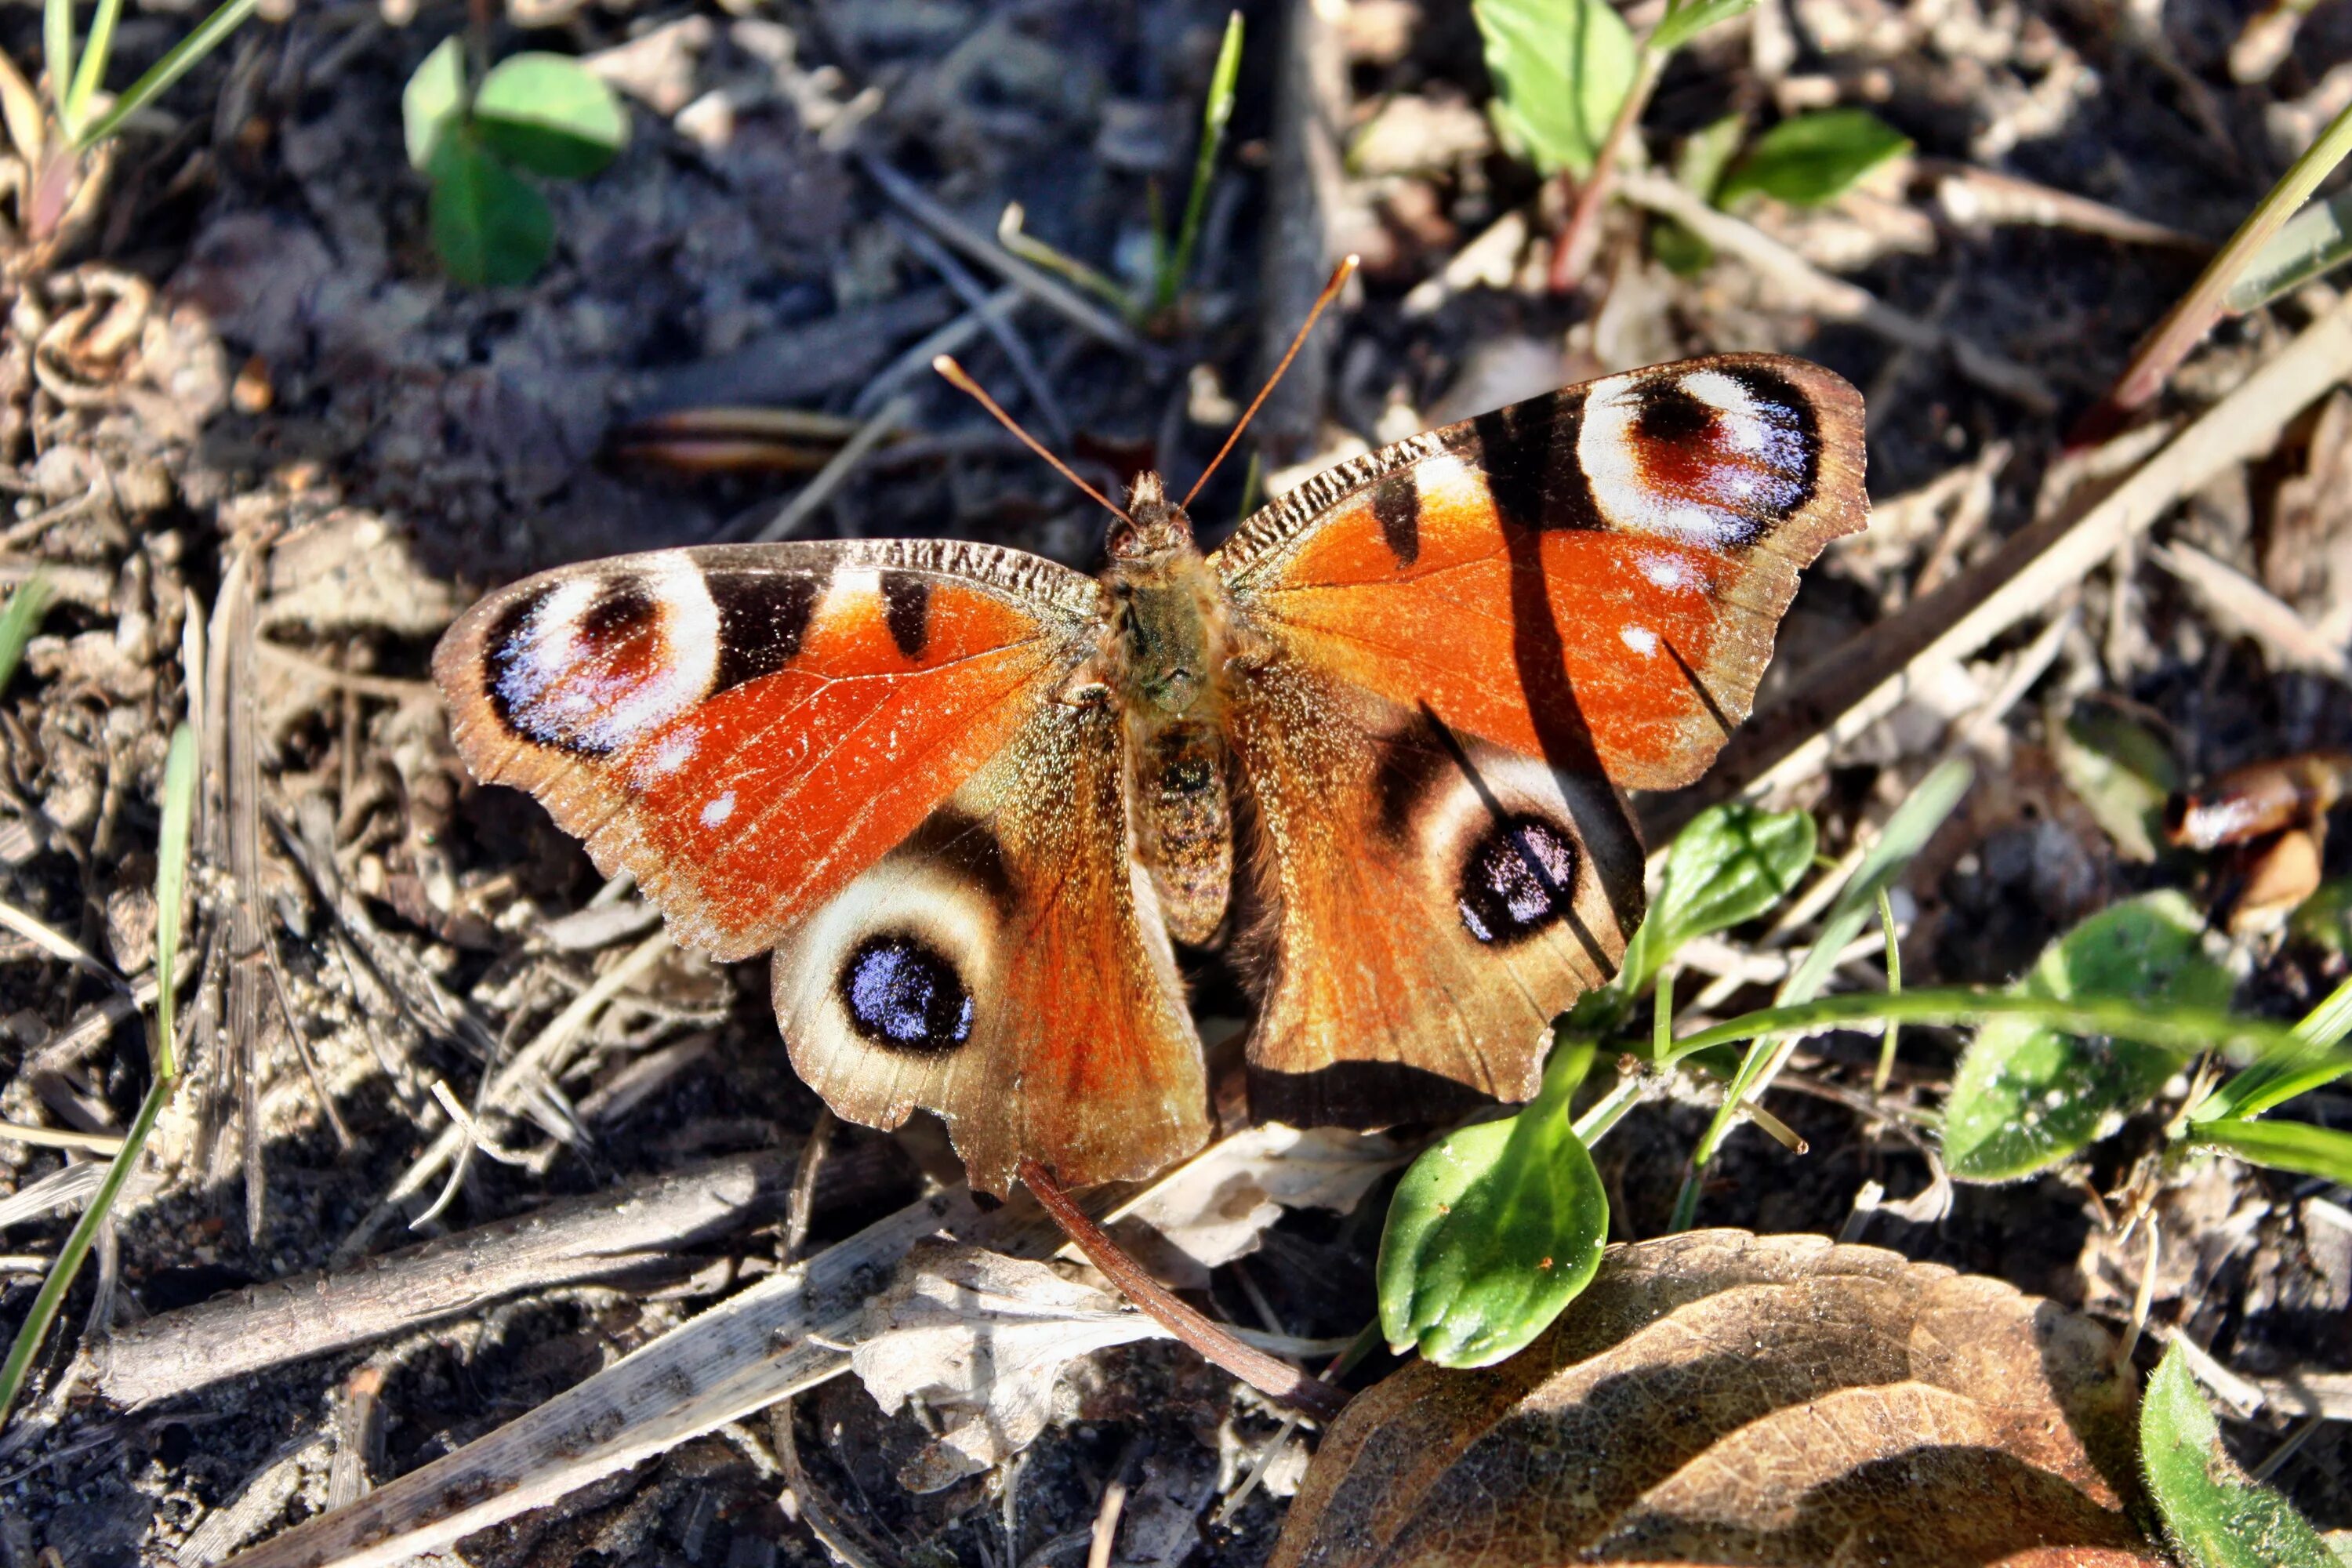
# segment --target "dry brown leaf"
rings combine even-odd
[[[1761,1565],[1903,1563],[1907,1568],[2123,1568],[2163,1562],[2126,1515],[2134,1495],[2134,1384],[2115,1373],[2111,1338],[2089,1321],[1998,1281],[1826,1239],[1711,1230],[1610,1249],[1593,1283],[1549,1332],[1510,1362],[1473,1373],[1414,1363],[1355,1400],[1323,1444],[1289,1517],[1270,1568],[1653,1563]]]

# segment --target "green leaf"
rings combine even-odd
[[[2029,1175],[2084,1147],[2151,1099],[2184,1058],[2179,1052],[2119,1038],[2087,1038],[2028,1023],[1997,1019],[1985,1025],[1962,1056],[1946,1111],[1945,1156],[1952,1175],[1971,1181],[2002,1181]],[[2053,942],[2017,988],[2029,995],[2063,999],[2083,996],[2129,998],[2146,1006],[2219,1009],[2234,989],[2230,973],[2204,953],[2201,916],[2181,893],[2167,889],[2113,906],[2081,923]]]
[[[1722,185],[1718,200],[1725,205],[1750,193],[1760,193],[1798,206],[1819,205],[1837,198],[1876,165],[1910,150],[1913,142],[1867,110],[1844,107],[1801,115],[1781,121],[1761,136]]]
[[[1700,33],[1748,10],[1757,0],[1686,0],[1685,4],[1671,6],[1649,38],[1650,47],[1662,56],[1680,47]]]
[[[260,0],[225,0],[205,19],[124,89],[102,117],[69,133],[74,150],[85,151],[113,135],[128,119],[155,100],[190,69],[215,49],[256,11]]]
[[[429,211],[433,241],[451,278],[474,288],[518,285],[530,280],[552,252],[552,217],[541,194],[481,150],[469,127],[461,125],[444,136],[431,163],[432,190]]]
[[[61,104],[67,100],[75,70],[75,45],[73,0],[43,0],[43,27],[44,62],[47,81],[47,90],[52,103]],[[65,127],[70,136],[71,126]]]
[[[1811,999],[1826,983],[1838,955],[1860,932],[1865,921],[1876,913],[1878,894],[1891,888],[1948,816],[1973,781],[1973,769],[1966,761],[1953,757],[1931,771],[1891,814],[1880,836],[1843,888],[1805,957],[1776,993],[1775,1003],[1782,1005]]]
[[[2126,858],[2144,862],[2155,860],[2161,842],[2161,819],[2166,800],[2182,783],[2169,747],[2145,726],[2106,705],[2088,705],[2050,730],[2053,757],[2062,777]]]
[[[51,599],[53,590],[45,570],[37,568],[10,595],[5,609],[0,609],[0,689],[4,689],[14,673]]]
[[[1725,115],[1685,138],[1677,150],[1673,171],[1675,182],[1704,201],[1711,201],[1746,132],[1746,116],[1737,111]],[[1661,217],[1651,225],[1650,242],[1653,254],[1671,270],[1684,277],[1696,276],[1714,260],[1713,246],[1677,220]]]
[[[1814,821],[1806,812],[1771,813],[1743,803],[1727,803],[1699,813],[1679,832],[1669,853],[1659,897],[1628,946],[1616,985],[1625,1000],[1639,994],[1685,942],[1742,923],[1769,910],[1795,889],[1813,858],[1817,840]]]
[[[91,97],[102,87],[104,72],[110,61],[122,0],[100,0],[69,88],[63,95],[58,116],[61,126],[71,128],[80,123]]]
[[[1205,100],[1192,183],[1174,251],[1165,260],[1154,289],[1154,308],[1164,310],[1171,305],[1191,270],[1217,161],[1235,103],[1244,29],[1240,11],[1230,12]]]
[[[2294,911],[2287,928],[2292,938],[2314,944],[2340,958],[2352,949],[2352,877],[2326,879]]]
[[[2144,1392],[2140,1417],[2142,1457],[2151,1495],[2176,1552],[2187,1568],[2336,1568],[2336,1559],[2316,1531],[2278,1493],[2250,1479],[2221,1444],[2218,1422],[2195,1383],[2183,1352],[2176,1345],[2168,1347]]]
[[[2195,1124],[2187,1137],[2193,1145],[2227,1152],[2251,1163],[2323,1178],[2340,1184],[2352,1184],[2352,1133],[2296,1121],[2227,1120]]]
[[[628,142],[627,112],[610,86],[573,58],[547,52],[524,52],[508,58],[488,72],[474,100],[473,121],[485,145],[522,168],[554,179],[583,179],[604,169]]]
[[[153,1079],[134,1119],[91,1199],[58,1251],[0,1365],[0,1426],[4,1426],[41,1344],[97,1237],[136,1165],[176,1082],[176,1065],[170,1041],[173,1022],[172,978],[175,973],[179,935],[176,911],[166,925],[162,910],[177,910],[184,886],[188,843],[195,794],[197,761],[194,731],[184,722],[175,729],[167,755],[159,848],[157,959],[160,982]]]
[[[2336,268],[2352,255],[2352,192],[2343,192],[2326,200],[2305,205],[2261,247],[2224,294],[2225,307],[2231,314],[2243,314],[2259,308]]]
[[[465,105],[466,75],[463,42],[453,34],[428,54],[405,84],[402,98],[403,128],[408,162],[420,173],[428,173],[445,135],[462,120]]]
[[[1474,0],[1473,12],[1484,40],[1486,61],[1496,92],[1489,111],[1505,143],[1547,176],[1569,170],[1580,176],[1588,173],[1636,73],[1636,47],[1632,34],[1606,0]]]
[[[2186,1111],[2190,1125],[2250,1119],[2345,1075],[2347,1067],[2336,1047],[2352,1029],[2352,980],[2347,980],[2294,1027],[2291,1043],[2284,1048],[2263,1053]]]
[[[1607,1237],[1608,1201],[1588,1151],[1570,1125],[1568,1104],[1594,1055],[1590,1042],[1570,1042],[1556,1049],[1540,1094],[1516,1116],[1464,1129],[1424,1152],[1400,1184],[1387,1215],[1377,1270],[1382,1331],[1392,1348],[1417,1346],[1424,1357],[1442,1365],[1474,1368],[1507,1359],[1540,1333],[1591,1279]]]

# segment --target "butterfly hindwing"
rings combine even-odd
[[[625,556],[544,574],[492,595],[453,626],[435,655],[435,675],[450,700],[457,746],[479,778],[530,790],[609,875],[625,868],[664,910],[680,937],[724,959],[755,955],[905,837],[1051,701],[1057,682],[1091,651],[1097,584],[1079,574],[1018,552],[950,542],[879,541],[700,548]]]
[[[1230,723],[1259,840],[1252,862],[1264,924],[1252,939],[1264,991],[1248,1048],[1253,1112],[1299,1125],[1440,1119],[1468,1107],[1464,1090],[1516,1101],[1534,1093],[1548,1022],[1577,996],[1613,974],[1641,912],[1642,847],[1619,795],[1598,774],[1557,772],[1539,760],[1454,732],[1425,710],[1408,710],[1297,661],[1272,661],[1234,701]]]
[[[788,937],[774,961],[773,1000],[797,1071],[848,1120],[894,1127],[917,1105],[940,1113],[977,1188],[1007,1192],[1022,1155],[1034,1155],[1072,1184],[1144,1176],[1200,1147],[1210,1132],[1201,1052],[1150,882],[1129,854],[1118,719],[1102,705],[1048,708],[912,836]]]
[[[1779,356],[1729,355],[1609,377],[1427,434],[1322,472],[1255,515],[1213,559],[1254,651],[1239,668],[1230,701],[1236,753],[1261,826],[1256,879],[1273,952],[1262,1014],[1249,1046],[1256,1107],[1305,1119],[1362,1122],[1404,1114],[1425,1091],[1412,1070],[1375,1089],[1362,1064],[1396,1064],[1511,1099],[1531,1092],[1549,1019],[1613,972],[1642,911],[1641,846],[1622,789],[1677,787],[1697,777],[1748,709],[1801,567],[1866,519],[1860,396],[1831,372]],[[1435,802],[1413,831],[1381,833],[1400,777],[1412,773]]]

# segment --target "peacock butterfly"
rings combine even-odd
[[[1432,431],[1326,469],[1262,509],[1209,556],[1155,474],[1138,479],[1109,532],[1099,578],[1013,550],[956,540],[853,540],[681,549],[591,562],[526,579],[484,599],[448,630],[433,662],[462,755],[480,779],[530,790],[608,874],[628,869],[683,941],[729,961],[773,950],[772,997],[793,1065],[841,1117],[887,1129],[921,1107],[943,1117],[977,1188],[1003,1194],[1027,1157],[1072,1184],[1143,1176],[1200,1147],[1211,1133],[1208,1086],[1174,949],[1227,938],[1260,995],[1246,1048],[1253,1112],[1304,1124],[1405,1120],[1414,1085],[1523,1100],[1536,1089],[1549,1020],[1613,973],[1643,911],[1643,847],[1623,792],[1692,782],[1746,714],[1802,567],[1866,520],[1862,400],[1843,379],[1798,359],[1735,353],[1611,376]]]

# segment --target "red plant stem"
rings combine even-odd
[[[1599,220],[1611,187],[1621,147],[1633,132],[1655,86],[1658,71],[1657,58],[1645,44],[1641,49],[1637,69],[1601,147],[1597,150],[1591,173],[1577,190],[1574,204],[1554,247],[1548,281],[1551,293],[1563,295],[1575,288],[1590,267],[1599,240]]]
[[[1033,1159],[1023,1159],[1018,1174],[1061,1228],[1097,1268],[1137,1306],[1195,1352],[1268,1396],[1327,1422],[1336,1417],[1348,1400],[1343,1392],[1286,1363],[1246,1344],[1176,1298],[1087,1216],[1050,1173]]]

